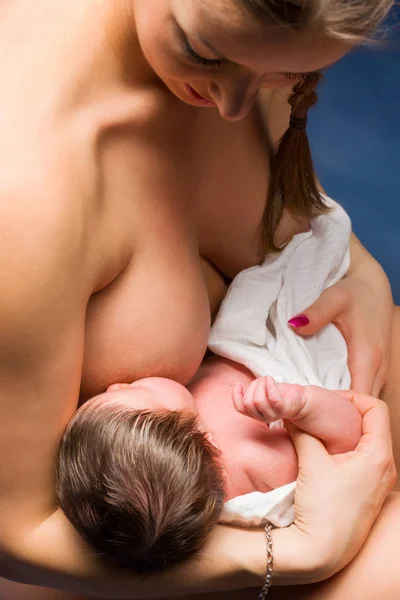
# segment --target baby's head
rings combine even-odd
[[[199,549],[218,519],[222,509],[224,497],[224,484],[216,450],[198,424],[196,407],[192,396],[183,386],[164,378],[147,378],[134,383],[111,386],[107,392],[90,400],[79,409],[69,424],[60,446],[57,464],[57,494],[60,505],[71,522],[99,554],[113,559],[119,565],[144,573],[163,569],[186,558]]]

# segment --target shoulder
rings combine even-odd
[[[78,272],[87,275],[85,263],[87,220],[86,211],[82,204],[84,196],[74,169],[65,164],[69,159],[67,150],[63,151],[58,147],[50,147],[45,144],[30,154],[20,153],[20,161],[15,157],[3,157],[3,162],[7,167],[0,176],[0,226],[2,233],[0,237],[0,267],[3,283],[8,291],[7,298],[13,303],[18,299],[18,303],[31,302],[43,295],[51,295],[52,291],[62,279],[72,278],[78,288]]]

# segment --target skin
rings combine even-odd
[[[252,52],[248,51],[249,36],[234,32],[236,65],[206,72],[186,59],[168,30],[166,10],[174,9],[196,38],[194,23],[201,24],[201,2],[144,1],[40,0],[34,3],[0,1],[0,68],[4,78],[0,93],[1,213],[0,268],[4,291],[0,298],[0,455],[9,457],[0,464],[0,573],[6,577],[29,583],[66,586],[84,593],[70,573],[85,573],[86,581],[110,571],[91,562],[88,575],[83,564],[90,556],[87,548],[58,512],[54,495],[53,467],[59,440],[79,401],[101,392],[115,381],[129,381],[152,375],[187,383],[199,366],[207,344],[210,318],[224,295],[225,281],[258,261],[255,239],[268,188],[266,125],[276,141],[288,124],[287,85],[279,73],[309,71],[336,61],[344,52],[343,47],[304,35],[292,39],[273,31],[264,39],[251,29]],[[385,276],[367,253],[353,241],[352,280],[369,290],[360,296],[356,283],[338,293],[323,317],[347,325],[346,338],[354,348],[358,339],[385,358],[390,299]],[[264,566],[252,557],[264,558],[262,535],[258,546],[248,543],[251,568],[231,552],[229,576],[240,585],[258,582]],[[223,547],[210,546],[211,563],[226,576],[221,558],[238,544],[228,540],[234,532],[215,533]],[[228,0],[206,4],[227,25],[239,17]],[[307,225],[285,215],[276,239],[280,243]],[[210,93],[217,107],[206,106],[189,95],[183,104],[186,82],[202,94]],[[377,331],[367,326],[365,296],[373,302]],[[375,385],[377,371],[361,351],[358,360]],[[27,592],[6,583],[0,594],[6,600]],[[276,539],[277,555],[284,557],[288,545]],[[225,54],[233,51],[230,40],[221,39]],[[57,571],[60,556],[66,559],[63,576]],[[272,86],[256,95],[255,88],[262,82]],[[101,587],[121,591],[122,585],[107,588],[107,579]],[[275,562],[279,579],[280,561]]]
[[[189,84],[199,94],[213,102],[224,119],[241,120],[248,114],[256,100],[260,88],[276,88],[289,86],[287,74],[295,75],[305,72],[317,70],[338,60],[350,47],[338,41],[329,40],[322,36],[305,34],[296,36],[271,28],[266,36],[265,25],[251,21],[239,3],[234,4],[231,0],[220,0],[216,3],[211,0],[190,0],[166,2],[159,0],[152,0],[148,3],[136,2],[135,17],[140,43],[146,57],[160,77],[174,94],[184,101],[199,105],[185,87]],[[197,73],[187,59],[184,65],[169,60],[171,41],[176,44],[186,38],[195,53],[206,59],[213,60],[224,57],[214,69],[197,68]],[[141,27],[151,16],[153,20],[152,29]]]
[[[315,386],[302,386],[287,384],[277,384],[272,377],[255,378],[247,369],[231,361],[216,357],[203,363],[193,380],[186,388],[176,382],[163,378],[148,378],[129,384],[115,384],[109,387],[106,393],[97,397],[85,406],[85,410],[96,410],[100,403],[111,407],[118,405],[137,410],[173,410],[184,411],[196,415],[199,427],[210,434],[209,438],[220,451],[220,459],[224,469],[225,489],[227,499],[255,491],[267,492],[297,479],[298,463],[296,453],[285,428],[269,428],[265,425],[283,418],[294,423],[300,428],[321,439],[331,454],[347,452],[355,448],[361,437],[361,416],[352,403],[338,394]]]

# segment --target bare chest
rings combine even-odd
[[[82,386],[83,395],[87,397],[117,381],[131,381],[140,377],[155,375],[170,377],[186,383],[198,368],[207,346],[211,313],[215,312],[226,290],[224,277],[231,278],[242,269],[256,263],[256,232],[265,202],[268,177],[268,156],[254,119],[238,124],[226,124],[212,115],[208,121],[193,123],[185,161],[179,160],[178,176],[185,180],[188,192],[185,198],[172,200],[170,205],[161,198],[148,198],[145,205],[118,199],[111,204],[106,216],[109,241],[106,253],[118,253],[125,244],[133,255],[128,267],[103,289],[92,296],[87,312],[85,356]],[[137,189],[140,174],[128,162],[119,174],[119,182],[124,181],[122,197],[127,198],[126,190]],[[139,229],[141,242],[135,244]]]
[[[203,256],[207,257],[227,278],[232,278],[240,271],[258,262],[258,229],[263,213],[267,197],[269,178],[269,151],[263,126],[255,110],[246,120],[235,123],[224,122],[212,114],[209,119],[208,127],[202,126],[202,131],[197,140],[197,172],[195,180],[197,182],[195,214],[199,246]]]
[[[259,112],[255,110],[243,121],[236,123],[224,122],[215,111],[197,110],[195,115],[180,108],[181,121],[176,128],[168,129],[169,143],[173,157],[161,154],[154,168],[155,178],[167,159],[171,168],[161,179],[160,191],[169,186],[169,194],[151,194],[138,204],[135,197],[128,201],[130,190],[141,189],[143,173],[129,157],[129,151],[120,162],[117,182],[112,188],[121,190],[116,199],[105,198],[108,244],[106,250],[107,260],[124,246],[132,256],[128,267],[103,289],[92,297],[87,312],[85,357],[83,376],[83,395],[88,396],[118,381],[129,381],[149,375],[167,376],[186,384],[199,366],[206,350],[210,323],[210,314],[215,313],[226,291],[226,283],[240,271],[257,263],[258,229],[266,202],[269,177],[269,149]]]

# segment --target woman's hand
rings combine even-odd
[[[357,554],[369,533],[370,529],[395,481],[396,475],[392,453],[388,411],[386,405],[381,401],[369,396],[349,391],[340,393],[353,402],[363,417],[363,434],[355,450],[344,454],[330,455],[319,440],[305,433],[289,423],[288,428],[299,458],[299,473],[295,498],[295,523],[290,528],[298,556],[310,557],[310,565],[314,564],[318,565],[313,575],[314,581],[327,578],[346,566]],[[279,562],[279,554],[275,556]]]
[[[385,382],[387,373],[393,312],[393,303],[389,281],[381,267],[364,248],[354,235],[352,236],[351,247],[351,266],[348,274],[344,279],[327,289],[314,304],[302,313],[307,319],[299,319],[299,325],[293,325],[296,332],[302,335],[312,335],[330,322],[336,325],[346,340],[348,351],[348,363],[352,380],[351,388],[356,391],[378,396]],[[310,323],[302,325],[308,319]]]

